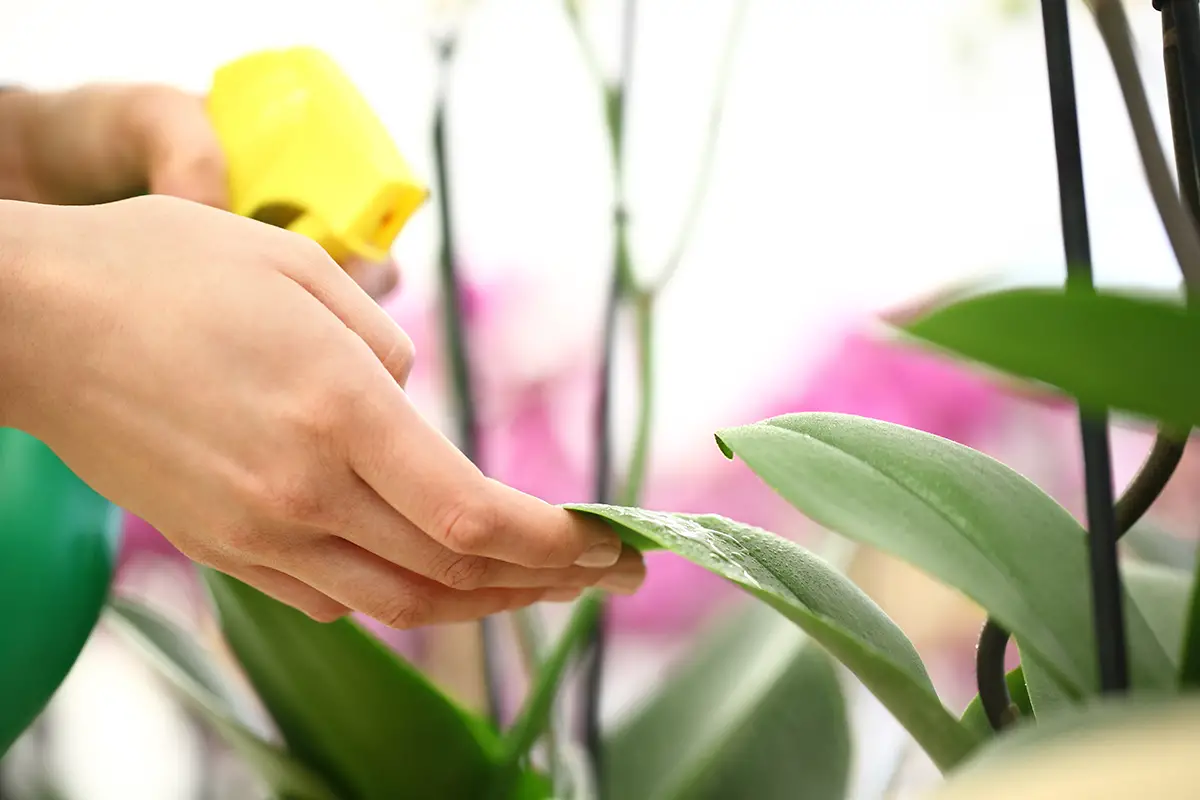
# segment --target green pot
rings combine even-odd
[[[0,429],[0,607],[4,616],[0,623],[0,757],[45,707],[77,659],[103,609],[114,570],[120,538],[120,516],[115,507],[81,481],[50,449],[33,437],[12,429]]]

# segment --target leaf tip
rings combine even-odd
[[[727,459],[732,460],[734,457],[734,451],[726,442],[724,439],[730,429],[724,429],[714,434],[714,438],[718,447],[722,453]]]

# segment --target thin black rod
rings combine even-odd
[[[1079,408],[1084,462],[1094,625],[1101,691],[1105,693],[1126,692],[1129,684],[1122,587],[1117,552],[1117,528],[1115,516],[1107,417],[1104,410]],[[1056,151],[1063,236],[1068,275],[1067,289],[1094,291],[1077,109],[1066,0],[1042,0],[1043,22]]]
[[[595,419],[596,443],[594,496],[597,503],[611,502],[613,491],[611,403],[616,332],[620,307],[627,291],[630,274],[624,157],[626,146],[628,100],[631,88],[637,17],[637,0],[624,0],[619,73],[613,88],[606,93],[606,111],[609,126],[615,183],[613,262],[603,321],[603,342],[599,393]],[[589,633],[584,677],[583,716],[585,746],[595,777],[595,791],[600,800],[607,796],[605,773],[601,705],[607,649],[607,603],[600,607],[594,627]]]
[[[1176,4],[1196,5],[1195,0],[1166,0],[1154,6],[1162,11],[1164,62],[1176,165],[1181,194],[1185,205],[1195,219],[1200,220],[1200,175],[1197,171],[1192,131],[1198,127],[1191,124],[1184,87],[1185,81],[1200,87],[1200,73],[1192,72],[1186,78],[1181,63],[1174,8]],[[1150,453],[1114,508],[1118,537],[1126,534],[1150,508],[1165,488],[1181,461],[1187,441],[1186,433],[1160,429]],[[1009,633],[995,621],[989,619],[981,634],[976,659],[977,677],[981,704],[992,727],[999,731],[1018,714],[1008,694],[1003,668]],[[1192,37],[1191,41],[1200,42],[1199,34]],[[1193,24],[1200,26],[1200,14]],[[1192,297],[1196,292],[1190,289],[1187,297]]]
[[[1192,155],[1200,151],[1200,125],[1190,123],[1190,117],[1200,113],[1200,7],[1195,0],[1172,0],[1164,5],[1164,25],[1169,21],[1173,21],[1176,40],[1177,64],[1179,71],[1178,92],[1182,97],[1184,107],[1180,109],[1184,128],[1188,131],[1188,142]],[[1190,182],[1195,187],[1194,171]]]
[[[450,183],[447,135],[447,97],[449,73],[454,58],[455,40],[447,38],[438,43],[439,85],[433,123],[433,145],[441,243],[438,262],[447,360],[450,369],[457,426],[457,444],[466,457],[481,468],[480,435],[475,394],[470,366],[471,362],[466,334],[463,292],[459,275]],[[501,724],[504,712],[501,692],[499,635],[495,619],[491,617],[480,620],[480,644],[483,655],[483,676],[489,717],[497,725]]]

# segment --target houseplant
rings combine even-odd
[[[721,684],[699,667],[671,688],[685,687],[676,707],[667,697],[608,737],[599,789],[616,797],[730,796],[731,786],[773,797],[765,785],[807,754],[820,754],[816,767],[778,778],[778,796],[839,796],[844,789],[844,752],[803,746],[796,731],[820,722],[823,734],[810,744],[837,744],[837,681],[824,652],[839,660],[891,710],[931,758],[948,772],[993,749],[993,728],[1035,722],[1040,726],[1102,692],[1122,692],[1129,684],[1139,695],[1172,694],[1194,682],[1197,620],[1189,608],[1191,577],[1156,568],[1125,569],[1124,589],[1110,559],[1110,575],[1088,568],[1120,532],[1092,448],[1090,541],[1083,527],[1036,487],[1006,467],[968,448],[920,432],[840,414],[789,415],[717,433],[725,454],[742,459],[783,497],[827,529],[902,557],[977,601],[1017,641],[1023,665],[1006,677],[998,710],[987,696],[961,716],[949,712],[934,693],[918,657],[904,635],[834,567],[782,538],[716,517],[643,512],[623,503],[636,499],[636,479],[622,504],[574,506],[578,512],[604,516],[628,541],[642,548],[666,548],[723,576],[790,620],[808,636],[767,668],[761,642],[778,642],[779,634],[711,645],[710,664],[721,657],[747,659],[743,672]],[[568,660],[600,611],[597,597],[581,602],[563,638],[546,654],[521,716],[502,738],[484,722],[457,708],[401,662],[390,659],[348,623],[319,626],[220,575],[206,574],[226,637],[271,714],[288,750],[266,745],[223,692],[187,641],[136,606],[116,604],[116,614],[227,737],[253,755],[281,796],[546,796],[548,779],[561,780],[565,793],[586,794],[586,770],[573,770],[562,746],[543,769],[528,766],[527,754],[549,719],[549,708]],[[1158,453],[1178,451],[1181,434],[1200,419],[1200,390],[1190,372],[1179,367],[1195,351],[1200,320],[1173,300],[1068,291],[1019,291],[971,297],[908,325],[909,335],[1076,396],[1088,412],[1085,438],[1095,445],[1098,409],[1129,411],[1166,424]],[[1119,3],[1094,3],[1125,90],[1150,180],[1181,265],[1188,277],[1200,268],[1195,232],[1172,193],[1162,191],[1163,162],[1154,149]],[[765,739],[752,746],[713,747],[711,732],[686,715],[717,712],[717,701],[746,691],[753,712],[797,706],[776,729],[756,717],[739,731],[769,736],[789,756],[756,766],[749,755],[770,751]],[[1048,48],[1062,47],[1050,32],[1065,34],[1065,3],[1045,2]],[[651,320],[652,300],[632,291],[635,309]],[[1077,285],[1085,251],[1068,250]],[[1064,179],[1064,207],[1083,199]],[[1060,132],[1060,151],[1070,149],[1070,126]],[[1078,227],[1067,232],[1068,248],[1080,244]],[[750,623],[736,625],[724,635],[748,634]],[[1102,611],[1117,613],[1097,629]]]

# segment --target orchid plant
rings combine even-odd
[[[1004,632],[997,652],[980,649],[980,695],[960,714],[941,700],[912,641],[846,574],[835,555],[822,556],[760,527],[717,514],[652,511],[639,507],[649,455],[655,303],[686,248],[688,231],[652,285],[637,282],[625,226],[623,141],[630,58],[616,79],[601,81],[615,172],[614,253],[597,424],[597,501],[566,506],[605,521],[630,545],[684,563],[758,600],[711,628],[679,672],[613,730],[596,729],[594,688],[602,674],[604,597],[582,597],[555,641],[546,644],[536,613],[517,615],[530,684],[519,712],[506,726],[457,704],[409,662],[350,620],[322,625],[218,572],[203,573],[226,642],[258,698],[247,698],[203,648],[164,618],[130,600],[114,599],[109,619],[141,649],[188,704],[249,761],[279,798],[647,798],[846,798],[851,743],[842,668],[876,696],[949,780],[1052,730],[1095,724],[1088,708],[1114,690],[1109,663],[1096,655],[1113,632],[1096,626],[1095,597],[1104,589],[1089,570],[1089,532],[1045,491],[1001,462],[961,443],[996,396],[984,380],[955,371],[948,381],[958,405],[970,396],[973,413],[926,418],[899,407],[877,419],[829,410],[850,401],[818,393],[795,402],[822,410],[772,409],[762,421],[716,431],[715,448],[743,465],[783,502],[829,532],[898,557],[960,592],[988,612],[990,629]],[[1117,515],[1123,529],[1151,503],[1172,471],[1160,452],[1182,452],[1183,433],[1200,423],[1200,378],[1181,368],[1200,345],[1200,314],[1172,299],[1069,289],[972,294],[895,324],[902,337],[1073,397],[1082,408],[1127,412],[1164,425],[1151,465],[1134,482],[1146,495]],[[1176,569],[1128,563],[1116,592],[1129,688],[1136,697],[1180,693],[1200,683],[1200,610],[1193,577]],[[1200,235],[1167,182],[1119,1],[1096,0],[1091,4],[1118,73],[1154,194],[1191,291],[1200,275]],[[638,340],[640,414],[630,464],[614,471],[608,418],[612,341],[622,311],[631,311]],[[465,451],[474,451],[474,401],[463,300],[443,179],[443,317]],[[568,668],[585,649],[593,652],[583,751],[557,711]],[[517,447],[545,422],[534,395],[511,433]],[[1065,36],[1066,4],[1045,0],[1048,54],[1061,44],[1051,36],[1052,22]],[[907,367],[938,382],[947,361],[917,353]],[[1011,635],[1021,663],[1004,674],[1004,647]],[[634,0],[626,0],[625,53],[631,52]],[[586,47],[580,9],[568,3],[568,16]],[[442,41],[443,67],[453,62],[453,38]],[[848,352],[871,353],[872,344],[854,340]],[[501,470],[500,477],[518,484],[529,476]],[[443,178],[447,153],[435,147]]]

